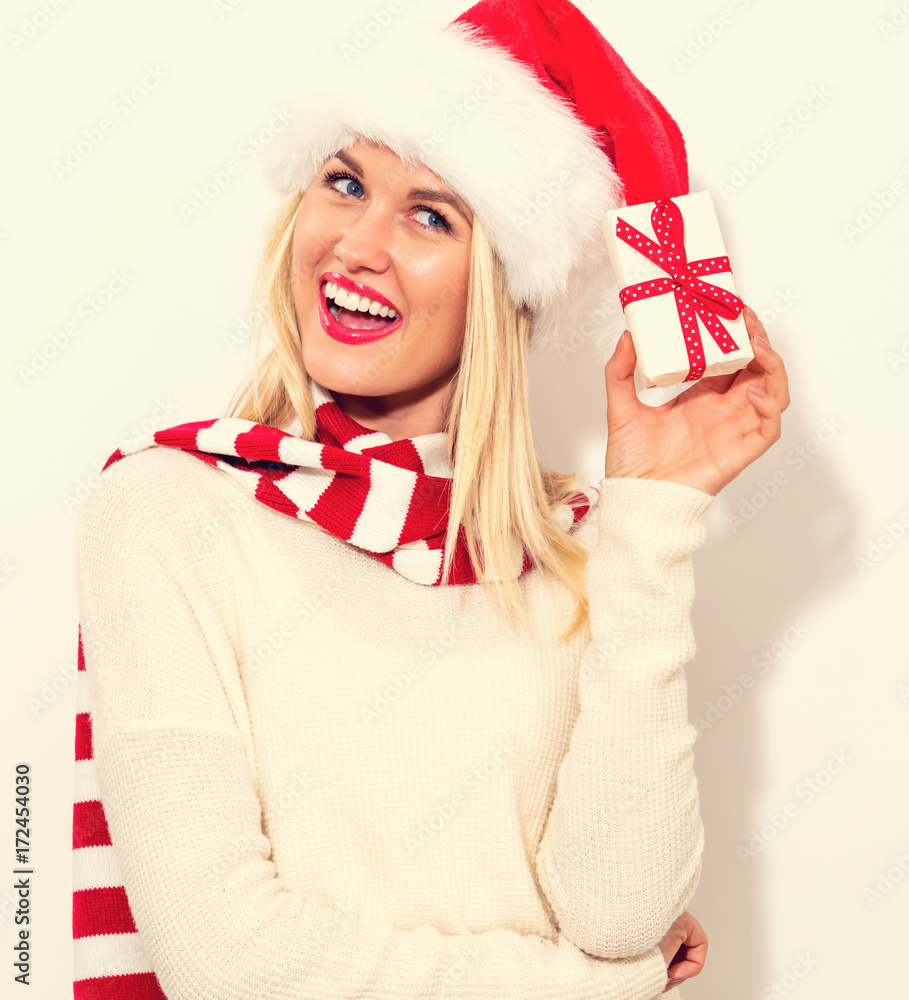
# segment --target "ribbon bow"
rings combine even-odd
[[[732,271],[727,256],[688,261],[684,243],[684,225],[681,211],[671,199],[657,201],[651,213],[651,224],[660,242],[656,243],[619,217],[616,223],[616,236],[648,258],[671,277],[654,279],[625,287],[619,292],[623,308],[631,301],[673,292],[688,353],[689,373],[683,382],[698,380],[705,370],[704,352],[695,312],[724,354],[737,350],[738,346],[720,321],[719,316],[731,320],[736,318],[745,306],[742,299],[720,287],[700,280],[701,275]]]

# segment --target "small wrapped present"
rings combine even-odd
[[[742,312],[744,304],[736,293],[710,192],[702,191],[673,198],[609,210],[603,225],[607,249],[616,276],[627,323],[632,336],[643,388],[670,386],[708,376],[734,372],[746,366],[753,356]]]

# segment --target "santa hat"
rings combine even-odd
[[[384,145],[405,159],[423,163],[472,207],[502,263],[512,299],[532,309],[531,350],[590,341],[598,359],[605,360],[625,325],[600,226],[609,209],[688,193],[687,163],[682,132],[655,96],[641,83],[591,22],[567,0],[545,7],[537,0],[482,0],[450,23],[393,21],[370,37],[361,31],[358,46],[348,44],[346,56],[333,49],[326,69],[307,81],[307,91],[292,109],[293,121],[272,147],[266,169],[273,186],[283,193],[307,189],[329,157],[357,140]]]

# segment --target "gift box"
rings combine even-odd
[[[607,250],[619,287],[627,325],[633,339],[643,388],[670,386],[708,376],[734,372],[746,366],[753,356],[742,310],[745,303],[737,296],[710,191],[704,191],[608,211],[603,227]]]

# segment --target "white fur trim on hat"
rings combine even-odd
[[[620,180],[609,158],[599,149],[590,128],[577,117],[571,105],[548,90],[531,69],[463,23],[437,24],[425,20],[394,25],[346,63],[335,53],[312,74],[315,85],[290,107],[295,118],[269,151],[266,170],[272,185],[283,193],[307,189],[329,157],[358,140],[385,145],[406,161],[422,163],[466,201],[483,224],[491,245],[501,259],[512,299],[532,309],[531,346],[536,350],[591,342],[598,356],[604,360],[625,324],[600,226],[608,210],[625,204]]]

